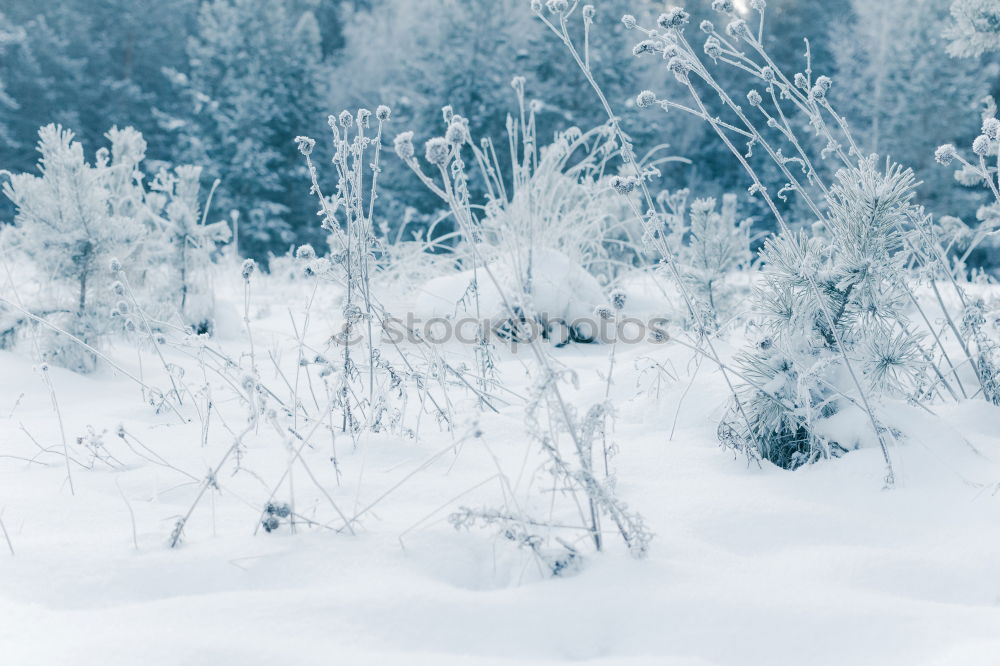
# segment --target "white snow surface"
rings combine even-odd
[[[417,290],[414,312],[426,319],[471,317],[495,322],[505,320],[509,314],[503,296],[522,291],[522,276],[526,273],[527,253],[520,266],[514,267],[509,257],[502,258],[476,270],[471,269],[431,279]],[[593,321],[595,308],[607,304],[607,297],[594,277],[559,251],[543,248],[532,251],[531,308],[545,321],[560,319],[568,324],[580,319]],[[474,287],[478,286],[478,313]]]
[[[72,456],[86,458],[77,438],[93,426],[123,469],[73,467],[74,496],[67,486],[58,421],[39,371],[27,355],[0,351],[0,514],[15,554],[0,537],[0,664],[12,666],[150,666],[561,664],[684,665],[996,665],[1000,658],[1000,410],[981,401],[933,406],[934,415],[904,404],[884,406],[886,421],[905,435],[891,451],[899,480],[894,489],[883,490],[881,453],[871,446],[791,472],[748,462],[719,446],[714,433],[727,395],[721,374],[677,344],[620,346],[614,385],[617,492],[656,534],[646,560],[632,560],[609,533],[607,553],[589,556],[577,574],[555,579],[542,576],[531,557],[487,530],[455,531],[446,519],[459,505],[494,506],[499,502],[498,465],[524,494],[531,489],[524,462],[536,454],[524,426],[523,403],[498,404],[499,415],[464,406],[451,434],[427,418],[416,440],[383,434],[337,441],[342,477],[338,486],[325,440],[307,452],[309,463],[331,498],[351,515],[376,502],[358,521],[356,535],[306,527],[254,534],[263,504],[285,469],[289,453],[265,426],[249,438],[238,475],[231,461],[192,515],[180,548],[166,547],[175,519],[192,505],[199,485],[178,471],[140,459],[114,435],[119,424],[171,465],[201,480],[233,442],[221,421],[236,429],[242,417],[239,405],[220,397],[205,447],[197,418],[188,423],[143,404],[137,385],[107,366],[91,377],[54,368],[50,371]],[[309,289],[265,284],[255,290],[251,324],[258,356],[274,354],[284,368],[295,368],[296,343],[289,333],[289,309],[300,323]],[[552,351],[556,361],[576,371],[581,387],[566,392],[581,409],[603,399],[609,347],[571,344]],[[301,471],[295,475],[297,511],[323,522],[333,517],[324,497]],[[317,346],[339,326],[335,295],[318,296],[308,337]],[[501,351],[498,372],[512,391],[527,395],[529,357]],[[235,356],[248,344],[234,311],[219,344]],[[111,352],[117,364],[138,374],[140,358],[124,342]],[[153,353],[141,355],[144,378],[160,386],[167,381]],[[185,368],[188,381],[202,382],[197,364],[181,352],[167,349],[168,360]],[[242,310],[239,285],[234,285],[227,310]],[[57,452],[37,457],[32,438]],[[728,356],[740,343],[736,338],[718,346]],[[655,362],[671,369],[677,380],[652,370]],[[261,379],[281,385],[272,367]],[[478,439],[465,436],[477,426],[484,434]]]

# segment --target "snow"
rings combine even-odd
[[[437,318],[453,319],[468,317],[498,322],[508,319],[508,312],[500,288],[506,295],[522,291],[523,275],[527,273],[527,252],[518,266],[508,256],[488,264],[487,268],[471,269],[431,279],[418,289],[414,313],[426,319]],[[536,248],[532,253],[532,307],[544,323],[561,320],[569,324],[577,320],[594,321],[596,307],[607,304],[607,297],[596,279],[557,250]],[[478,313],[474,286],[478,285]]]
[[[792,472],[753,464],[718,446],[715,433],[726,393],[720,374],[679,345],[620,345],[614,384],[617,492],[657,533],[646,560],[631,559],[615,544],[603,555],[589,555],[579,573],[563,578],[544,577],[529,556],[487,530],[455,531],[446,516],[459,507],[498,504],[498,465],[524,497],[533,491],[525,463],[536,455],[524,429],[522,404],[500,405],[498,415],[460,404],[463,418],[449,435],[428,418],[415,441],[380,433],[336,442],[343,477],[337,486],[327,442],[305,453],[317,477],[340,507],[352,515],[378,501],[359,521],[356,535],[303,527],[253,535],[262,507],[286,466],[288,451],[266,426],[248,438],[240,474],[228,463],[219,475],[220,492],[210,492],[192,515],[180,548],[166,547],[174,521],[190,507],[199,486],[181,473],[140,459],[114,433],[119,424],[169,463],[201,479],[233,442],[220,423],[240,424],[241,408],[218,388],[219,412],[203,448],[198,420],[187,423],[143,404],[137,385],[107,366],[91,377],[50,368],[71,454],[84,461],[86,452],[74,439],[92,425],[123,468],[72,469],[75,496],[67,486],[59,430],[46,387],[27,355],[0,351],[0,456],[0,477],[0,510],[15,556],[0,539],[0,642],[3,664],[199,665],[330,664],[562,664],[751,665],[764,664],[993,665],[1000,654],[1000,409],[976,400],[931,407],[935,415],[904,404],[884,405],[885,418],[905,436],[891,450],[898,477],[896,488],[883,490],[881,453],[873,445]],[[253,296],[251,323],[258,355],[274,354],[286,368],[294,365],[296,343],[288,333],[289,309],[300,322],[309,290],[262,278]],[[609,346],[573,345],[551,351],[557,363],[575,369],[581,385],[565,392],[580,407],[603,400]],[[235,356],[246,349],[241,286],[234,270],[234,285],[220,285],[219,303],[229,314],[220,346]],[[318,294],[309,341],[318,345],[338,326],[337,293]],[[331,508],[300,471],[295,476],[297,511],[322,522],[332,518]],[[499,350],[498,373],[514,393],[529,392],[524,357]],[[168,348],[165,352],[194,382],[201,372],[189,355]],[[123,342],[111,354],[124,369],[138,373],[137,354]],[[144,376],[153,383],[165,381],[154,354],[142,353]],[[653,359],[676,373],[676,379],[633,371]],[[639,309],[656,291],[641,282],[631,302]],[[27,433],[56,452],[27,463],[37,452]],[[719,351],[728,357],[741,345],[734,335]],[[466,437],[473,426],[484,431],[481,439]],[[261,381],[281,381],[265,369]]]

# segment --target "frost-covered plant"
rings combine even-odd
[[[305,157],[312,181],[312,192],[319,201],[323,229],[329,233],[330,254],[321,258],[311,246],[301,246],[295,253],[309,276],[339,285],[345,290],[342,303],[343,329],[331,337],[329,347],[337,353],[317,356],[314,362],[320,365],[324,383],[333,378],[331,393],[342,418],[341,428],[354,434],[366,429],[371,431],[398,430],[412,437],[413,433],[402,425],[408,389],[414,388],[433,409],[435,417],[443,424],[450,424],[451,416],[428,390],[431,383],[443,384],[449,374],[461,376],[457,370],[440,360],[430,345],[420,347],[426,354],[421,360],[427,364],[419,369],[392,339],[393,326],[399,323],[387,310],[373,289],[374,275],[378,269],[377,256],[384,244],[373,224],[377,195],[383,128],[392,115],[389,107],[382,105],[373,113],[366,109],[330,116],[328,122],[332,133],[337,184],[336,192],[330,197],[323,194],[312,155],[316,145],[312,138],[301,136],[296,138],[300,153]],[[384,333],[391,347],[382,346]],[[390,358],[390,351],[397,352],[398,361]]]
[[[186,324],[194,325],[204,333],[211,329],[213,315],[210,267],[213,262],[213,256],[218,246],[230,240],[231,232],[225,221],[206,223],[211,194],[202,212],[200,194],[201,166],[183,165],[170,170],[162,169],[150,185],[151,194],[146,195],[152,209],[160,212],[160,231],[165,242],[168,262],[176,274],[172,281],[177,287],[176,307]]]
[[[47,332],[59,327],[90,346],[116,328],[115,317],[123,323],[127,332],[140,329],[149,337],[153,333],[145,314],[141,327],[130,316],[147,311],[152,318],[167,320],[179,313],[184,324],[195,324],[204,332],[212,327],[213,308],[204,287],[214,251],[230,237],[225,223],[207,224],[199,202],[200,167],[186,166],[162,170],[147,189],[142,167],[147,145],[140,132],[132,128],[113,128],[106,133],[111,148],[100,148],[92,165],[85,160],[82,147],[70,131],[50,124],[39,131],[40,174],[13,174],[3,190],[17,208],[14,227],[7,237],[12,247],[32,260],[40,274],[55,278],[31,306],[35,315],[48,319]],[[84,349],[64,335],[45,332],[41,351],[71,368],[85,370],[93,367],[93,351]],[[191,295],[198,295],[197,307],[192,307]],[[120,268],[108,269],[113,257]]]
[[[137,131],[127,130],[108,134],[112,141],[111,156],[102,150],[94,164],[86,163],[81,144],[73,140],[73,133],[54,124],[39,129],[39,174],[13,174],[4,186],[4,193],[16,206],[17,212],[10,238],[13,245],[32,259],[43,273],[52,277],[50,301],[34,307],[36,313],[58,323],[68,332],[93,346],[112,328],[111,312],[116,297],[109,288],[112,278],[109,268],[112,257],[128,260],[135,252],[144,227],[134,215],[134,207],[141,206],[141,199],[135,200],[133,175],[146,147]],[[57,336],[42,343],[42,351],[46,357],[75,370],[92,370],[97,360],[92,354],[64,337]]]
[[[675,259],[683,279],[689,286],[701,315],[700,320],[712,333],[735,313],[734,288],[725,278],[732,272],[747,269],[751,262],[749,230],[752,221],[748,218],[739,221],[737,215],[737,199],[735,194],[725,194],[719,209],[714,198],[699,198],[688,204],[689,191],[682,190],[675,192],[663,192],[656,198],[663,208],[667,229],[676,238],[672,244],[678,253]]]
[[[535,115],[539,103],[526,100],[524,77],[516,77],[510,82],[516,94],[517,110],[506,117],[509,174],[501,166],[492,137],[473,138],[468,120],[449,107],[444,107],[445,134],[427,142],[424,158],[430,169],[426,173],[412,144],[412,131],[397,136],[397,154],[450,209],[465,245],[454,250],[462,256],[476,251],[486,257],[497,254],[516,256],[525,273],[524,284],[530,284],[534,250],[553,249],[594,273],[612,276],[641,257],[641,230],[628,225],[628,210],[612,187],[618,150],[610,124],[583,131],[575,127],[557,133],[549,145],[540,145]],[[481,206],[472,201],[471,184],[482,182],[485,201]]]
[[[903,237],[922,213],[912,202],[914,183],[911,171],[860,152],[845,122],[827,98],[833,83],[828,76],[814,76],[807,48],[806,70],[790,76],[775,64],[763,46],[764,3],[753,3],[759,20],[755,30],[737,14],[732,3],[713,4],[728,23],[722,33],[708,20],[698,26],[707,35],[703,46],[695,49],[685,32],[691,16],[682,10],[670,10],[661,16],[656,29],[641,28],[634,19],[626,22],[646,36],[635,48],[634,55],[661,54],[671,76],[690,97],[689,105],[647,95],[647,105],[691,114],[706,121],[750,177],[749,194],[760,197],[777,222],[781,234],[765,248],[766,275],[757,299],[758,308],[768,315],[770,334],[757,348],[747,350],[737,371],[747,383],[719,430],[723,440],[791,467],[829,452],[836,437],[824,431],[821,419],[848,406],[860,410],[881,448],[887,466],[886,483],[894,481],[887,443],[893,436],[876,415],[877,398],[913,392],[924,373],[918,361],[927,356],[903,315],[903,297],[913,299],[901,267],[905,247]],[[745,92],[745,106],[713,75],[709,62],[725,64],[747,73],[761,88]],[[793,231],[789,218],[789,194],[816,220],[812,234]],[[832,184],[815,166],[818,160],[834,157],[839,168]],[[777,168],[777,183],[770,183],[755,161],[761,153]],[[817,151],[813,140],[801,136],[803,125],[815,132],[823,148]]]
[[[951,42],[948,47],[948,52],[954,57],[976,57],[987,52],[1000,50],[1000,7],[995,0],[954,0],[950,8],[952,22],[944,28],[943,36]]]
[[[906,300],[901,281],[900,263],[904,259],[902,227],[915,211],[912,201],[915,182],[911,172],[891,165],[881,170],[873,158],[859,163],[859,169],[842,169],[828,194],[826,218],[812,235],[801,232],[768,238],[761,253],[763,282],[756,289],[755,306],[761,319],[761,334],[754,346],[743,351],[736,364],[751,383],[741,391],[745,409],[751,416],[751,434],[732,413],[719,428],[724,441],[744,449],[756,441],[761,456],[787,469],[851,448],[852,442],[840,442],[822,421],[857,404],[858,387],[853,386],[846,363],[853,362],[863,375],[865,385],[860,389],[874,396],[916,396],[924,379],[924,354],[917,337],[910,332],[902,307]]]
[[[468,121],[445,106],[446,135],[430,139],[424,146],[425,171],[414,146],[412,131],[396,137],[395,152],[448,207],[461,232],[464,250],[473,269],[473,292],[478,315],[480,285],[488,285],[499,297],[514,337],[526,319],[543,314],[536,309],[534,284],[539,278],[544,252],[567,247],[598,249],[610,237],[608,207],[619,211],[622,204],[592,189],[602,179],[605,192],[615,197],[611,178],[603,179],[606,166],[616,152],[615,144],[607,142],[609,127],[584,134],[575,129],[557,137],[554,146],[540,152],[536,147],[533,113],[524,100],[524,79],[516,78],[511,82],[519,98],[520,116],[507,122],[513,168],[509,182],[502,176],[492,141],[485,139],[477,144],[470,137]],[[629,551],[638,558],[645,554],[651,537],[638,514],[632,513],[616,495],[607,474],[600,479],[594,460],[604,433],[608,404],[597,405],[580,418],[564,393],[563,383],[574,373],[556,371],[545,346],[534,336],[523,338],[536,359],[537,382],[527,408],[528,433],[541,449],[555,488],[571,493],[582,524],[575,527],[591,539],[597,552],[604,549],[601,519],[611,520]],[[501,535],[534,553],[557,576],[579,561],[579,551],[559,535],[543,537],[541,531],[555,532],[552,520],[536,520],[523,510],[462,509],[451,517],[456,528],[479,524],[498,527]],[[479,365],[479,386],[485,394],[492,388],[491,353],[482,330],[476,352]],[[465,159],[470,158],[486,184],[486,205],[475,205]],[[499,276],[486,257],[498,254],[516,268],[512,273]],[[588,203],[602,205],[598,211],[586,211],[571,199],[581,195]],[[578,150],[584,157],[573,160]],[[590,239],[578,236],[589,231]]]
[[[986,98],[982,115],[981,133],[974,139],[971,148],[972,157],[968,159],[952,144],[940,145],[935,154],[936,160],[946,167],[957,161],[959,167],[955,172],[956,180],[967,186],[984,185],[994,197],[995,202],[981,207],[977,213],[979,224],[970,228],[956,218],[941,219],[938,228],[931,229],[927,235],[932,236],[937,230],[938,246],[944,246],[945,250],[959,248],[962,254],[956,258],[954,271],[947,274],[953,285],[963,308],[961,315],[961,333],[956,331],[979,381],[983,396],[995,404],[1000,403],[1000,343],[990,336],[986,326],[985,305],[980,301],[969,298],[956,281],[955,275],[965,278],[965,261],[974,250],[986,241],[995,239],[1000,232],[1000,121],[997,117],[997,106],[992,98]],[[954,329],[956,324],[949,319]]]
[[[478,526],[497,528],[501,536],[532,552],[556,576],[568,574],[580,563],[583,554],[580,542],[591,542],[596,553],[606,549],[602,521],[609,521],[631,555],[638,558],[646,556],[653,535],[647,528],[641,515],[631,510],[615,493],[613,477],[601,476],[596,460],[601,454],[600,447],[608,404],[595,405],[582,415],[567,400],[563,390],[565,384],[578,385],[578,377],[570,370],[554,371],[543,354],[539,356],[539,373],[525,412],[527,430],[533,442],[539,446],[543,455],[543,462],[538,472],[542,486],[550,486],[552,497],[533,497],[501,510],[493,508],[477,509],[462,507],[449,518],[456,529]],[[569,501],[556,503],[557,495]]]

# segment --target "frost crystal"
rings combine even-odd
[[[656,102],[656,94],[649,90],[644,90],[639,93],[636,99],[636,103],[639,108],[645,108]]]

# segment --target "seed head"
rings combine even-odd
[[[637,20],[632,14],[626,14],[622,16],[621,21],[625,28],[630,30],[635,28],[637,25]]]
[[[611,308],[606,305],[602,305],[595,308],[594,314],[600,319],[604,321],[609,321],[614,318],[614,314]]]
[[[465,123],[464,123],[460,116],[456,116],[446,132],[445,139],[450,143],[456,145],[461,145],[465,143],[468,135]]]
[[[982,134],[975,138],[972,144],[972,149],[973,153],[979,156],[985,156],[989,154],[990,146],[990,141],[988,135]]]
[[[759,106],[762,102],[762,97],[757,90],[750,90],[747,94],[747,99],[749,103],[753,106]]]
[[[673,72],[678,81],[684,83],[688,81],[688,74],[692,67],[691,62],[685,57],[681,55],[678,55],[671,58],[668,63],[668,69]]]
[[[388,106],[383,104],[378,106],[375,113],[377,119],[381,122],[385,122],[389,120],[391,116],[391,108]]]
[[[584,6],[582,11],[582,15],[585,21],[592,22],[596,14],[596,11],[593,5],[589,4]]]
[[[633,56],[639,56],[646,53],[655,53],[657,49],[656,41],[650,40],[643,40],[634,46],[633,51]]]
[[[309,156],[312,152],[315,146],[315,140],[306,136],[297,136],[294,140],[298,147],[299,152],[304,156]]]
[[[635,190],[637,183],[633,177],[613,176],[610,181],[611,186],[620,194],[625,195],[630,193]]]
[[[342,127],[347,128],[352,127],[353,123],[353,116],[347,111],[345,110],[340,113],[339,118],[339,123]]]
[[[429,163],[439,166],[444,166],[448,162],[450,155],[450,149],[449,142],[443,137],[436,137],[427,141],[425,145],[425,158]]]
[[[749,39],[752,37],[746,22],[742,19],[735,19],[728,24],[725,31],[732,37]]]
[[[659,16],[657,23],[664,29],[677,29],[682,27],[689,22],[690,18],[689,14],[681,8],[677,7],[669,7],[667,11]]]
[[[636,98],[636,103],[639,108],[645,108],[656,102],[656,94],[649,90],[644,90],[638,94]]]
[[[721,43],[715,36],[711,36],[705,40],[704,49],[705,54],[714,59],[716,59],[721,55],[722,47]]]
[[[370,110],[363,108],[358,110],[357,115],[357,120],[359,127],[365,128],[369,128],[371,114]]]
[[[615,310],[619,310],[620,311],[624,309],[627,299],[626,293],[623,290],[617,289],[610,294],[611,303]]]
[[[714,25],[711,21],[707,20],[702,20],[699,26],[700,30],[705,33],[712,33],[715,29]]]
[[[957,148],[952,144],[943,144],[936,149],[935,154],[935,161],[942,165],[946,166],[950,165],[957,155]]]
[[[733,15],[735,11],[733,0],[713,0],[712,5],[712,9],[717,12],[723,13],[729,15]]]
[[[250,258],[244,259],[241,269],[241,274],[244,280],[248,281],[256,269],[256,264],[254,260]]]
[[[122,265],[117,258],[112,258],[109,263],[111,272],[115,274],[119,273],[122,269]]]
[[[996,118],[988,118],[983,122],[982,129],[982,133],[992,140],[998,140],[1000,137],[1000,121]]]
[[[404,162],[408,162],[414,158],[415,152],[413,144],[413,131],[406,131],[397,135],[394,140],[394,149],[396,153]]]
[[[549,11],[554,14],[561,14],[567,11],[568,7],[568,0],[547,0],[546,6]]]
[[[793,78],[793,81],[796,87],[805,90],[808,86],[808,81],[805,75],[801,73],[796,73]]]
[[[296,249],[295,255],[297,259],[305,261],[310,261],[316,258],[316,253],[313,247],[309,244],[303,244]]]

